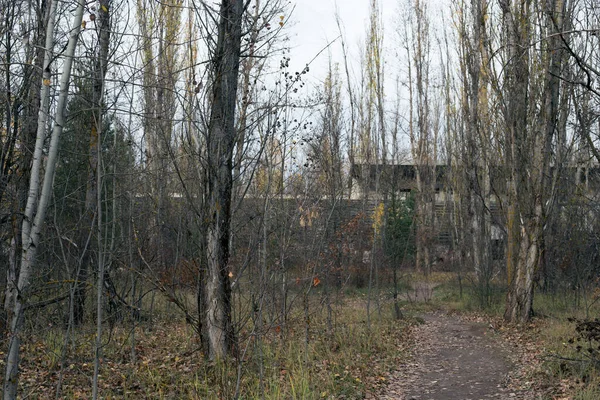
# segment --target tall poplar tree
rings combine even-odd
[[[236,340],[232,322],[230,270],[229,262],[230,254],[230,223],[232,211],[231,205],[233,184],[233,156],[236,139],[235,119],[237,90],[240,65],[241,29],[244,6],[243,0],[221,0],[217,41],[211,56],[211,102],[207,144],[208,148],[207,193],[207,218],[206,245],[207,267],[202,296],[198,298],[206,303],[201,309],[205,309],[206,327],[210,359],[221,359],[227,354],[236,350]]]

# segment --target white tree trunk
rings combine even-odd
[[[37,135],[33,158],[33,163],[31,171],[29,192],[27,204],[22,225],[22,238],[28,237],[31,230],[31,222],[33,219],[33,212],[37,204],[37,199],[39,188],[39,179],[41,168],[42,154],[45,136],[46,126],[48,118],[50,94],[49,85],[51,77],[50,64],[53,57],[53,42],[54,38],[53,33],[55,22],[57,2],[51,0],[49,15],[47,26],[43,67],[42,83],[40,97],[41,104],[38,116]],[[5,308],[8,314],[8,319],[11,319],[11,313],[13,312],[18,291],[16,279],[17,274],[16,271],[11,271],[13,275],[8,281],[5,302]],[[20,257],[20,254],[14,254],[14,257]],[[30,203],[29,199],[33,199]]]
[[[64,113],[66,108],[72,63],[83,17],[85,1],[79,0],[75,14],[69,40],[66,51],[62,74],[60,80],[60,89],[56,112],[56,117],[51,138],[41,192],[38,199],[40,176],[42,165],[42,151],[45,138],[45,130],[49,100],[50,73],[52,54],[54,23],[56,12],[56,1],[52,2],[47,30],[45,55],[41,99],[42,108],[39,117],[38,130],[35,147],[26,209],[23,221],[21,267],[17,287],[18,296],[14,298],[13,312],[10,330],[10,338],[5,372],[4,391],[3,400],[16,399],[17,394],[19,371],[19,349],[25,302],[35,261],[41,228],[44,222],[46,210],[51,196],[57,157],[59,140],[65,121]]]

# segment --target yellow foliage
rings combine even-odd
[[[381,234],[380,233],[383,226],[384,222],[385,207],[383,202],[380,202],[376,208],[374,209],[373,218],[373,226],[375,235]]]
[[[318,218],[319,214],[317,210],[315,208],[311,207],[307,209],[302,208],[304,207],[299,207],[300,215],[300,222],[299,222],[301,227],[311,227],[314,219]]]

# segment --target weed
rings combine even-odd
[[[172,398],[209,399],[233,398],[237,393],[241,399],[263,398],[270,399],[363,398],[368,391],[373,391],[385,383],[383,378],[404,356],[401,349],[405,331],[411,322],[394,320],[391,301],[382,300],[380,312],[373,312],[370,331],[366,322],[365,300],[363,296],[344,297],[333,304],[333,324],[328,326],[326,309],[321,303],[321,294],[316,291],[310,298],[310,316],[309,343],[305,342],[305,321],[300,304],[290,310],[285,339],[269,324],[259,333],[249,324],[246,334],[240,334],[241,347],[249,347],[244,359],[228,359],[213,364],[205,359],[199,350],[199,344],[193,331],[168,305],[157,296],[152,319],[140,322],[126,321],[105,332],[99,391],[103,397],[130,399],[168,399]],[[61,397],[72,399],[89,398],[89,378],[93,371],[93,355],[90,344],[93,340],[93,325],[79,326],[70,339],[71,346],[64,350],[64,334],[59,328],[42,332],[30,331],[24,343],[26,356],[23,361],[22,393],[38,398],[54,398],[57,381],[62,363],[61,357],[65,355]],[[40,370],[45,373],[40,380]],[[132,345],[136,357],[132,357]]]

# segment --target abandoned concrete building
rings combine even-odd
[[[405,199],[411,192],[417,191],[417,167],[412,164],[353,164],[350,170],[350,199],[357,201],[362,199],[370,203],[376,203],[390,197],[390,193],[394,193],[397,198]],[[454,222],[458,212],[458,193],[454,189],[452,170],[449,165],[436,165],[434,174],[429,174],[429,187],[433,188],[434,210],[435,216],[433,220],[437,248],[436,253],[441,254],[451,249],[456,226]],[[557,202],[559,209],[568,202],[572,203],[574,193],[578,195],[587,202],[593,201],[600,204],[600,166],[596,164],[591,165],[577,164],[565,166],[558,172],[552,167],[550,183],[560,188]],[[505,167],[496,166],[489,169],[489,181],[485,183],[488,190],[486,197],[487,215],[490,225],[490,236],[492,247],[492,258],[499,261],[504,259],[504,241],[506,222],[505,207],[507,180],[508,175]]]

